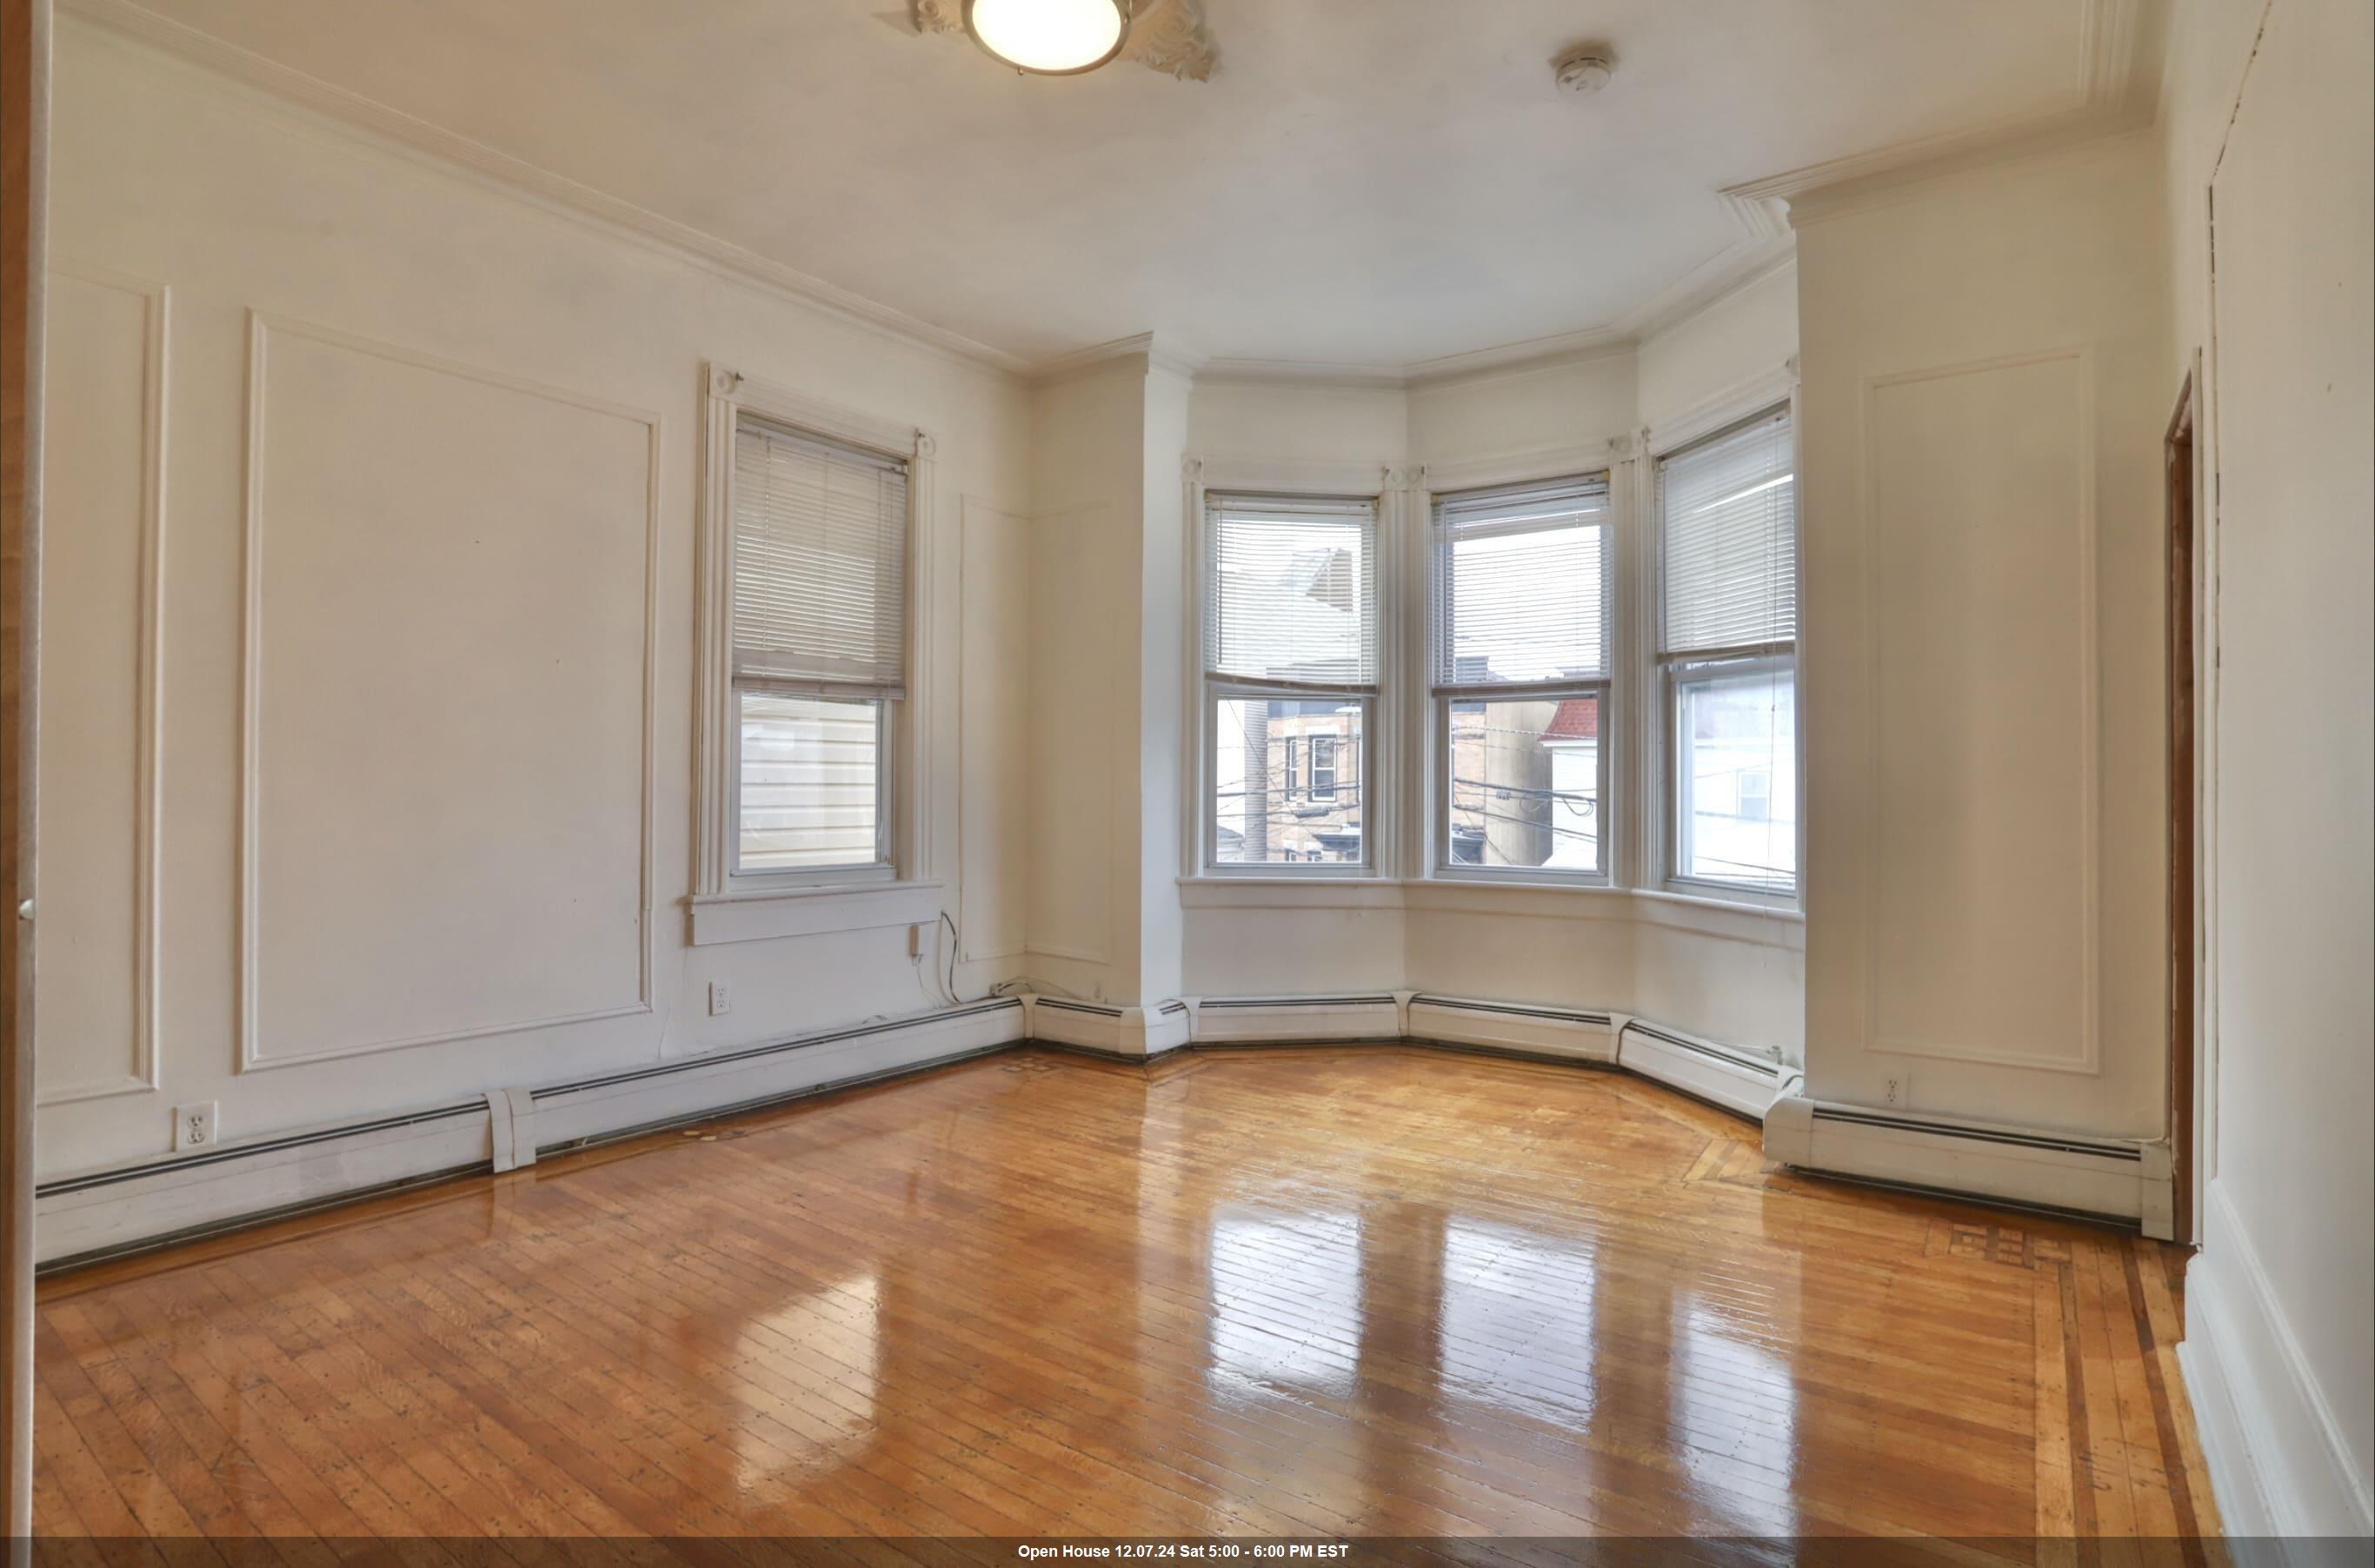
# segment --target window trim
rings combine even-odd
[[[936,443],[929,432],[821,401],[713,361],[704,368],[703,439],[697,541],[698,626],[694,890],[689,900],[695,945],[827,929],[908,924],[938,918],[939,882],[931,877],[929,777],[923,760],[934,707],[929,617],[918,611],[929,603]],[[739,784],[739,689],[733,676],[731,640],[734,450],[737,431],[744,416],[904,459],[908,468],[905,699],[884,703],[878,831],[884,841],[885,861],[844,867],[744,871],[736,865]],[[847,925],[833,922],[835,895],[848,895]],[[772,915],[759,907],[780,901],[784,908]]]
[[[1618,716],[1627,620],[1623,587],[1627,579],[1629,513],[1618,470],[1625,459],[1621,438],[1600,446],[1554,449],[1510,457],[1430,466],[1424,470],[1413,509],[1423,575],[1412,613],[1422,624],[1417,666],[1424,712],[1422,779],[1429,825],[1422,863],[1424,879],[1485,885],[1617,888],[1622,832],[1613,829],[1621,805],[1615,795]],[[1483,489],[1512,489],[1600,477],[1607,495],[1602,557],[1604,670],[1595,678],[1467,689],[1456,697],[1434,690],[1434,641],[1439,630],[1434,608],[1440,565],[1433,534],[1437,499]],[[1454,701],[1508,701],[1554,694],[1596,695],[1600,699],[1599,807],[1602,825],[1599,867],[1593,871],[1459,865],[1450,859],[1449,705]]]
[[[1187,755],[1193,758],[1193,774],[1181,804],[1181,877],[1186,879],[1285,883],[1320,879],[1390,878],[1395,862],[1393,791],[1379,789],[1379,781],[1400,754],[1400,606],[1403,471],[1384,464],[1191,457],[1183,460],[1183,572],[1188,594],[1183,621],[1186,701],[1182,704]],[[1203,637],[1210,548],[1207,501],[1213,493],[1367,501],[1374,508],[1377,679],[1373,690],[1317,689],[1211,675],[1206,668]],[[1224,864],[1217,859],[1217,705],[1223,699],[1307,701],[1330,694],[1365,704],[1360,756],[1364,855],[1359,862]]]
[[[1682,670],[1723,665],[1792,670],[1793,685],[1800,681],[1802,639],[1676,654],[1663,653],[1666,543],[1663,507],[1666,464],[1672,457],[1778,411],[1789,416],[1793,472],[1799,475],[1792,513],[1798,536],[1795,562],[1802,609],[1805,572],[1802,430],[1797,362],[1794,355],[1778,370],[1687,412],[1663,430],[1644,432],[1637,489],[1643,545],[1640,591],[1644,604],[1641,682],[1651,765],[1646,807],[1650,861],[1644,889],[1686,898],[1792,913],[1802,911],[1806,843],[1804,718],[1802,701],[1793,701],[1793,797],[1797,804],[1793,881],[1788,891],[1681,874],[1679,863],[1681,796],[1676,718]]]

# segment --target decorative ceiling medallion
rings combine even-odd
[[[1217,63],[1217,53],[1206,28],[1201,0],[1137,0],[1127,37],[1118,52],[1118,58],[1132,60],[1180,80],[1209,80]],[[913,25],[918,33],[965,33],[963,0],[911,0]]]

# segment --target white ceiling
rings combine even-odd
[[[1949,136],[2074,108],[2086,92],[2087,0],[1207,0],[1221,65],[1209,83],[1181,82],[1125,62],[1077,79],[1005,74],[959,36],[918,36],[904,26],[904,0],[408,0],[369,6],[311,0],[141,0],[171,19],[1005,353],[1035,360],[1152,328],[1213,357],[1390,365],[1629,324],[1753,251],[1723,187],[1908,141]],[[1554,89],[1550,58],[1587,39],[1612,44],[1620,67],[1604,93],[1577,99]]]

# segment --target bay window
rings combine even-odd
[[[1794,899],[1797,870],[1797,578],[1793,436],[1789,408],[1784,405],[1662,456],[1657,463],[1658,664],[1664,732],[1663,851],[1666,879],[1680,889]]]
[[[1609,749],[1604,743],[1610,676],[1612,557],[1607,476],[1594,474],[1552,481],[1439,494],[1434,498],[1430,543],[1430,685],[1436,713],[1437,867],[1449,873],[1597,881],[1607,878]]]
[[[1376,499],[1208,493],[1205,498],[1201,646],[1208,798],[1203,817],[1205,864],[1218,871],[1294,866],[1364,871],[1375,864],[1366,795],[1372,766],[1372,715],[1378,694],[1377,505]]]

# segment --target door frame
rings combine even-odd
[[[2200,974],[2201,890],[2198,855],[2200,756],[2197,733],[2198,517],[2198,372],[2188,370],[2164,437],[2166,584],[2165,620],[2168,973],[2168,1076],[2174,1238],[2183,1244],[2196,1241],[2196,1144],[2200,1091]]]
[[[0,909],[16,911],[0,937],[0,1310],[6,1319],[6,1374],[0,1381],[0,1499],[5,1499],[6,1535],[20,1543],[31,1534],[34,1112],[32,932],[38,605],[47,155],[52,0],[0,0]]]

